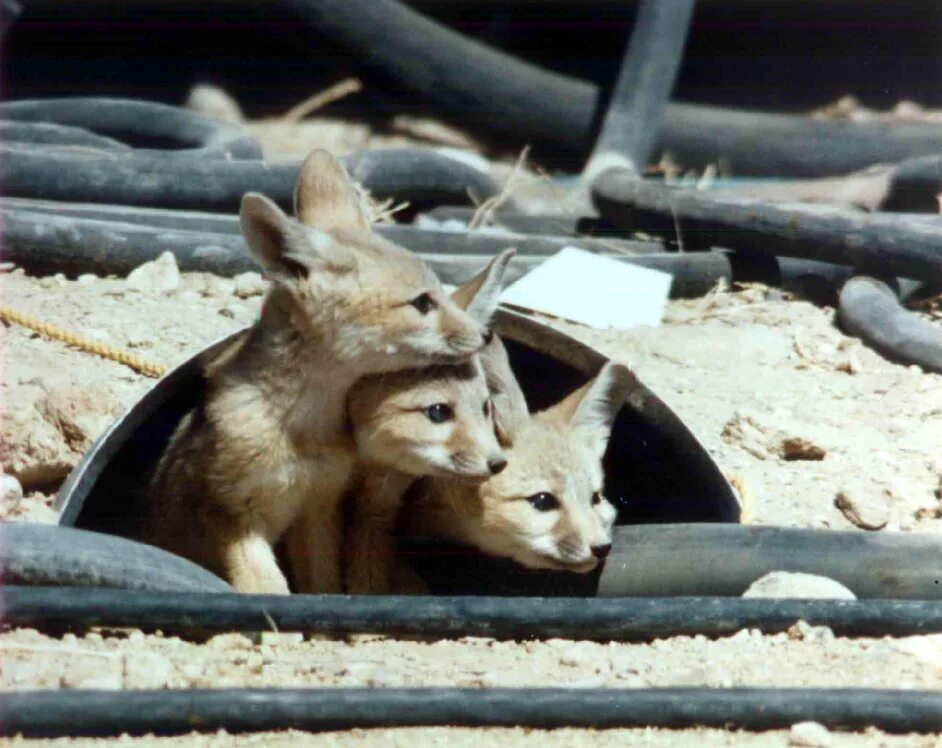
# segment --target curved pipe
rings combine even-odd
[[[309,28],[348,47],[365,66],[395,80],[437,105],[445,116],[522,143],[536,141],[584,154],[590,150],[599,112],[599,90],[593,84],[549,72],[470,39],[431,20],[395,0],[285,0]],[[862,123],[732,110],[684,104],[667,105],[658,148],[672,153],[676,160],[688,166],[703,166],[723,158],[737,175],[823,176],[848,173],[875,164],[938,153],[942,148],[942,135],[936,125],[901,123]]]
[[[0,523],[0,576],[6,593],[8,585],[67,585],[81,587],[114,587],[133,590],[195,592],[200,596],[206,593],[231,591],[229,585],[197,565],[156,548],[113,536],[65,527],[19,522]]]
[[[28,198],[213,211],[236,213],[245,191],[262,191],[287,210],[292,209],[293,195],[301,161],[269,162],[258,160],[227,160],[216,158],[171,158],[149,151],[135,150],[128,154],[68,150],[4,143],[0,145],[0,179],[5,195]],[[376,197],[410,201],[468,203],[470,193],[482,199],[498,194],[497,186],[488,175],[460,161],[429,151],[403,149],[369,151],[348,156],[341,160],[353,178],[357,180]]]
[[[890,732],[935,732],[942,729],[942,693],[930,691],[861,689],[677,688],[629,689],[496,688],[492,689],[420,688],[332,688],[328,689],[252,689],[124,691],[43,691],[0,694],[0,732],[5,735],[44,736],[183,734],[195,730],[236,732],[293,729],[315,731],[386,727],[431,726],[517,726],[546,729],[564,727],[606,728],[647,726],[668,728],[707,727],[759,730],[780,729],[810,719],[831,728],[858,729],[874,727]]]
[[[182,215],[177,224],[217,228],[219,233],[189,230],[176,230],[163,226],[80,218],[67,213],[109,215],[110,206],[96,206],[88,211],[67,209],[54,212],[47,202],[39,211],[0,207],[5,250],[2,258],[36,274],[60,272],[75,276],[85,272],[123,274],[169,250],[182,270],[230,276],[260,269],[246,250],[242,236],[231,231],[238,225],[233,216]],[[421,254],[445,283],[460,284],[476,273],[497,252],[515,245],[521,253],[511,266],[510,280],[516,279],[564,246],[579,245],[610,251],[613,243],[576,240],[564,237],[503,236],[486,233],[465,234],[430,231],[389,224],[377,226],[377,232]],[[699,296],[713,288],[720,279],[730,279],[729,261],[722,253],[658,253],[649,251],[636,255],[617,255],[622,261],[671,273],[674,277],[671,293],[676,296]],[[164,213],[157,218],[162,224],[173,219]],[[148,215],[124,215],[137,221]],[[652,244],[637,244],[648,251]],[[634,243],[624,243],[630,249]]]
[[[845,209],[817,207],[803,204],[766,203],[757,200],[637,181],[628,170],[610,169],[599,176],[592,185],[593,200],[603,218],[625,229],[641,230],[672,239],[679,236],[686,247],[718,246],[753,254],[781,255],[849,265],[859,270],[936,282],[942,281],[942,232],[937,218],[934,222],[924,217],[899,214],[863,214]]]
[[[273,623],[279,630],[331,634],[370,634],[400,636],[425,636],[450,639],[472,636],[509,640],[555,637],[599,641],[646,641],[677,636],[726,636],[748,627],[770,634],[784,632],[800,620],[812,625],[828,626],[839,636],[902,636],[942,632],[942,603],[935,601],[870,600],[866,601],[741,599],[720,597],[634,598],[569,598],[454,596],[414,597],[318,595],[265,596],[224,593],[216,594],[65,587],[9,587],[5,587],[0,618],[4,625],[52,630],[64,627],[126,627],[186,634],[226,631],[268,631]]]
[[[262,154],[259,142],[242,128],[184,109],[154,102],[102,97],[72,97],[13,101],[0,104],[0,119],[24,123],[58,124],[82,129],[121,140],[142,141],[144,145],[153,144],[162,149],[150,153],[166,158],[260,159]],[[21,133],[29,140],[28,130]],[[140,148],[137,153],[146,152],[145,148]]]
[[[627,50],[593,150],[584,173],[589,180],[606,168],[617,166],[627,168],[640,175],[648,161],[658,137],[666,104],[669,100],[682,59],[695,0],[641,0]]]
[[[858,337],[866,344],[890,360],[909,365],[915,364],[930,372],[942,372],[942,331],[935,325],[904,308],[900,303],[896,293],[885,283],[877,279],[861,276],[849,280],[842,289],[839,300],[839,322],[848,334]]]

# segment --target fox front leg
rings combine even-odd
[[[337,503],[318,503],[308,505],[289,528],[284,537],[286,553],[295,592],[309,594],[342,593],[343,587],[341,556],[343,533],[341,506]]]
[[[221,551],[223,566],[227,579],[236,591],[244,593],[269,594],[289,594],[288,584],[278,565],[271,544],[258,532],[247,529],[221,540],[223,545]]]

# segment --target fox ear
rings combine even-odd
[[[289,218],[273,201],[259,193],[246,193],[241,201],[240,216],[241,229],[250,252],[270,277],[276,281],[286,281],[307,277],[310,268],[291,250],[296,230]]]
[[[507,249],[494,257],[478,275],[457,289],[451,294],[451,298],[458,306],[466,311],[476,321],[483,325],[487,325],[497,308],[502,287],[503,279],[510,261],[516,253],[516,249]]]
[[[371,232],[370,221],[365,204],[341,163],[327,151],[319,149],[311,152],[302,164],[295,191],[295,212],[300,222],[324,231],[339,229],[367,233]]]
[[[479,354],[492,402],[495,432],[501,446],[507,447],[511,446],[518,431],[529,420],[529,413],[525,397],[511,368],[506,349],[498,336],[494,335],[490,341]]]
[[[605,453],[615,419],[636,379],[629,369],[623,365],[609,362],[605,364],[593,380],[567,397],[552,409],[567,421],[580,442],[587,445],[589,449],[601,459]]]

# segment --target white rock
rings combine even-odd
[[[589,665],[599,665],[600,659],[597,646],[589,642],[582,642],[572,646],[563,652],[560,656],[560,663],[564,665],[575,667]]]
[[[233,124],[243,124],[244,116],[237,102],[225,91],[219,87],[211,84],[196,84],[191,88],[185,104],[188,109],[219,120]]]
[[[168,251],[163,253],[154,261],[145,263],[132,271],[127,277],[127,284],[130,288],[141,291],[154,292],[165,292],[172,291],[178,288],[180,284],[180,275],[175,256]]]
[[[116,674],[101,675],[88,678],[83,680],[76,685],[77,688],[91,690],[120,690],[122,687],[122,681],[120,676]]]
[[[2,474],[0,477],[0,504],[8,504],[16,502],[23,498],[23,490],[19,481],[13,476],[9,474]]]
[[[802,746],[810,748],[824,748],[831,745],[832,740],[830,732],[822,724],[812,721],[806,721],[792,725],[789,735],[789,745],[796,746]]]
[[[126,686],[136,688],[164,688],[175,673],[174,668],[171,662],[165,657],[154,652],[144,651],[130,653],[126,655],[124,670]]]
[[[88,273],[86,274],[82,274],[77,277],[77,283],[82,284],[91,284],[99,280],[98,276]]]
[[[259,273],[253,272],[246,272],[235,276],[235,294],[241,298],[248,298],[254,296],[262,295],[267,290],[267,284]]]
[[[811,574],[796,572],[774,571],[753,582],[743,594],[742,598],[785,598],[808,599],[840,599],[853,600],[857,598],[853,592],[835,580],[825,577]]]

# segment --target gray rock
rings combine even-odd
[[[831,745],[832,739],[831,735],[827,728],[819,723],[812,721],[807,721],[794,724],[791,728],[789,734],[789,745],[794,746],[801,746],[811,748],[825,748]]]
[[[744,598],[786,598],[809,599],[838,599],[852,600],[857,599],[853,592],[835,580],[825,577],[811,574],[796,572],[775,571],[765,575],[752,583],[742,596]]]
[[[138,291],[151,292],[169,292],[177,289],[180,284],[180,275],[175,256],[170,252],[164,252],[156,260],[146,263],[131,271],[126,280],[128,287]]]

